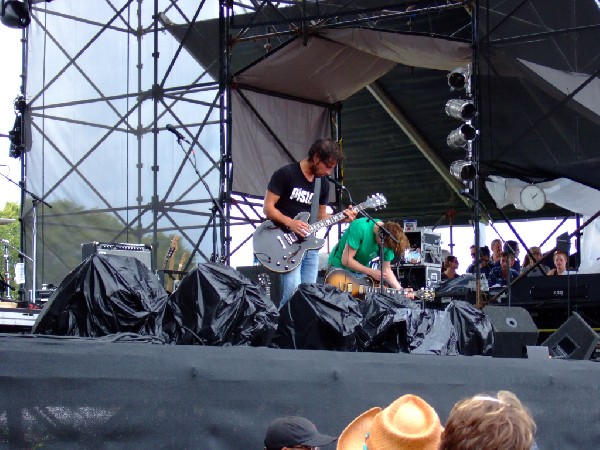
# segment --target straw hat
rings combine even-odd
[[[408,394],[400,397],[385,409],[373,408],[361,414],[348,425],[339,438],[337,446],[337,450],[385,450],[389,449],[410,450],[437,450],[443,428],[436,412],[427,402],[417,396]]]

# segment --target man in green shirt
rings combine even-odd
[[[331,268],[341,268],[356,273],[367,275],[377,281],[381,280],[381,270],[372,269],[368,264],[372,259],[379,256],[380,246],[379,227],[383,226],[398,241],[396,242],[386,235],[384,239],[384,255],[383,270],[384,282],[392,288],[401,289],[400,284],[391,268],[390,261],[394,259],[394,254],[403,254],[404,250],[410,246],[409,242],[400,225],[394,222],[383,222],[377,219],[372,220],[364,217],[352,222],[330,254],[328,261]]]

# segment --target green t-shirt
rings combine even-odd
[[[342,264],[342,256],[345,247],[347,243],[351,249],[356,249],[355,260],[368,267],[370,261],[374,258],[379,256],[379,246],[376,241],[376,235],[374,231],[374,222],[365,217],[363,217],[353,221],[340,239],[340,240],[329,256],[328,262],[332,267],[348,268]],[[384,261],[391,261],[394,257],[394,251],[386,247],[384,250]],[[376,224],[380,219],[374,219]]]

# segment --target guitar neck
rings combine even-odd
[[[338,213],[330,216],[322,220],[317,222],[310,225],[310,229],[309,233],[312,234],[324,227],[328,227],[337,223],[341,221],[347,216],[342,212]],[[359,212],[364,209],[363,203],[351,209],[355,211]]]

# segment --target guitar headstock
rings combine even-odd
[[[168,264],[174,253],[178,251],[178,246],[179,236],[175,235],[172,240],[170,246],[167,251],[165,255],[164,261],[164,265],[163,269],[166,269]]]
[[[374,209],[384,208],[387,204],[387,200],[384,195],[380,193],[376,193],[368,197],[367,199],[364,203],[364,208],[376,208]]]

